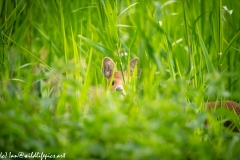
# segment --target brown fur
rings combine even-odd
[[[103,61],[102,70],[102,72],[107,79],[108,81],[108,85],[111,91],[117,90],[122,92],[124,95],[125,93],[123,86],[124,84],[122,72],[118,71],[115,67],[115,63],[114,62],[111,58],[107,57],[105,57]],[[236,103],[237,102],[226,100],[228,101],[222,101],[222,104],[220,101],[216,102],[205,102],[204,105],[209,111],[220,108],[220,107],[224,107],[232,111],[236,112],[237,115],[240,116],[240,104]],[[131,78],[132,75],[135,67],[139,60],[138,58],[135,58],[131,60],[126,71],[124,72],[123,73],[126,79],[129,77]],[[228,121],[224,123],[224,126],[228,127],[233,124],[229,121]],[[235,127],[232,131],[239,132],[239,128]],[[139,76],[141,72],[138,68],[137,76]],[[129,74],[130,72],[130,76],[128,76]],[[113,78],[112,76],[113,74]]]
[[[108,78],[108,86],[111,86],[111,89],[109,90],[113,91],[119,86],[123,86],[124,84],[122,74],[120,71],[117,71],[115,72],[113,78],[112,76]],[[112,84],[110,84],[111,82],[112,79]]]
[[[227,108],[228,109],[232,111],[235,111],[239,116],[240,114],[240,104],[237,103],[233,101],[225,100],[227,101],[222,101],[222,104],[220,101],[216,102],[207,102],[203,104],[208,107],[206,108],[209,110],[210,110],[214,108],[214,107],[219,108],[222,106]]]
[[[218,109],[222,107],[224,107],[230,110],[231,111],[237,112],[236,113],[239,117],[240,115],[240,104],[237,103],[233,101],[225,100],[227,101],[209,102],[205,102],[204,105],[207,109],[208,110],[210,111],[216,109],[214,108]],[[230,127],[232,124],[232,122],[230,121],[226,121],[224,124],[225,127]],[[240,132],[239,128],[238,127],[240,127],[240,126],[238,126],[236,127],[234,127],[233,130],[235,132]],[[206,123],[207,125],[207,122]]]
[[[125,77],[128,77],[128,72],[130,72],[130,76],[132,76],[134,69],[137,64],[139,60],[138,58],[133,58],[128,66],[130,69],[123,72],[123,74],[122,73],[121,71],[118,71],[113,60],[111,58],[107,57],[106,56],[103,60],[102,68],[102,72],[105,77],[107,78],[108,82],[108,89],[109,87],[111,91],[116,91],[114,90],[121,91],[124,95],[125,93],[123,86],[124,86],[123,75],[124,74]],[[138,70],[138,77],[140,74],[140,70]]]

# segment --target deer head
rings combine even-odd
[[[111,58],[107,57],[106,56],[103,60],[102,67],[102,71],[103,75],[107,78],[108,84],[108,88],[112,91],[118,91],[122,93],[123,94],[125,94],[124,85],[124,81],[123,76],[127,78],[127,77],[129,78],[130,77],[131,78],[133,74],[135,66],[137,66],[137,64],[139,60],[137,57],[133,58],[130,62],[130,63],[127,68],[123,73],[120,71],[118,71],[114,62]],[[140,70],[138,70],[137,75],[138,76],[141,74]]]

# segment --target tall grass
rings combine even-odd
[[[240,16],[239,12],[240,2],[223,0],[218,1],[212,0],[208,1],[174,0],[144,1],[129,0],[121,1],[94,0],[84,1],[66,1],[60,0],[52,1],[42,0],[34,1],[16,0],[14,1],[0,1],[0,22],[1,38],[0,73],[0,136],[0,149],[1,153],[10,152],[16,154],[21,151],[26,153],[35,152],[41,152],[55,154],[66,154],[66,159],[196,159],[240,159],[239,147],[240,141],[239,134],[232,132],[232,128],[225,128],[222,124],[227,120],[232,120],[235,125],[239,125],[239,118],[225,109],[213,113],[206,113],[203,102],[229,99],[239,102],[240,75],[238,69],[240,65],[239,45],[240,25]],[[142,74],[138,79],[126,84],[127,95],[121,98],[115,93],[106,92],[107,84],[101,70],[102,59],[106,56],[110,57],[116,62],[118,70],[124,71],[131,58],[139,57]],[[206,120],[211,123],[208,127],[204,125]]]

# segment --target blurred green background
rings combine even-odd
[[[239,102],[240,87],[240,45],[240,1],[234,0],[154,0],[145,1],[141,0],[87,0],[1,0],[0,5],[0,28],[1,32],[0,73],[0,153],[10,152],[16,154],[21,151],[25,153],[40,152],[55,154],[61,154],[66,153],[66,159],[153,159],[222,159],[227,160],[240,159],[240,134],[232,132],[232,128],[224,128],[221,124],[228,119],[232,120],[234,125],[239,125],[239,118],[225,109],[211,113],[207,112],[203,106],[203,102],[229,99]],[[102,59],[106,56],[111,57],[116,63],[119,70],[125,70],[129,60],[135,57],[139,57],[142,74],[135,82],[126,84],[127,95],[120,99],[118,94],[105,92],[107,83],[101,72]],[[212,123],[208,126],[204,126],[205,119]]]

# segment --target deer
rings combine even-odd
[[[210,111],[222,108],[222,107],[227,109],[232,112],[234,112],[239,118],[240,116],[240,104],[230,100],[221,100],[223,101],[209,102],[204,102],[204,107],[208,110],[206,111]],[[224,126],[228,128],[232,126],[232,122],[228,120],[225,123],[224,121]],[[235,126],[231,129],[235,132],[240,132],[240,127],[239,122],[238,126]],[[208,123],[206,120],[205,124],[208,125]]]
[[[117,70],[116,66],[114,62],[111,58],[107,57],[106,56],[103,60],[102,67],[102,72],[105,77],[106,79],[107,77],[107,85],[109,89],[110,87],[110,91],[117,91],[123,94],[124,95],[126,95],[126,93],[124,89],[124,82],[123,75],[126,79],[124,80],[127,81],[127,79],[132,77],[134,72],[134,69],[137,64],[139,60],[137,57],[133,58],[130,62],[126,70],[127,71],[122,72]],[[138,70],[137,72],[137,76],[138,78],[141,73],[141,70]]]
[[[106,56],[103,60],[102,65],[102,73],[105,77],[107,80],[107,85],[111,92],[112,91],[117,91],[123,94],[124,95],[126,95],[126,93],[124,89],[124,81],[123,76],[129,78],[131,78],[133,75],[134,68],[136,67],[139,60],[137,57],[133,58],[128,66],[126,71],[122,72],[117,70],[116,66],[114,62],[111,58],[107,57]],[[206,111],[210,111],[224,107],[225,108],[231,111],[236,113],[236,115],[240,117],[240,104],[230,100],[223,100],[225,101],[208,102],[204,102],[204,107],[208,110]],[[225,127],[228,127],[232,125],[233,124],[229,121],[226,121],[224,124]],[[240,132],[240,127],[238,126],[237,126],[232,130],[235,132]],[[138,78],[141,73],[141,70],[140,71],[138,68],[137,73]],[[206,125],[209,123],[205,122],[205,126]],[[128,68],[129,66],[129,70]]]

